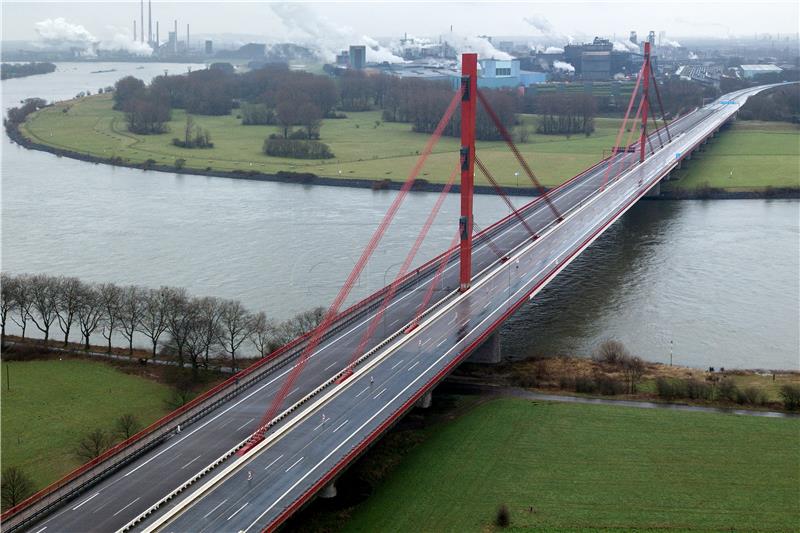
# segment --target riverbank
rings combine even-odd
[[[462,364],[451,380],[466,386],[480,385],[498,388],[517,387],[546,394],[577,395],[584,397],[656,402],[678,402],[688,405],[728,409],[748,409],[790,412],[800,409],[800,371],[762,369],[735,369],[715,368],[701,369],[642,361],[640,368],[631,369],[629,355],[628,359],[600,360],[594,358],[556,357],[503,362],[497,365]],[[798,404],[790,410],[783,394],[785,387],[790,387]]]
[[[260,152],[262,142],[275,128],[268,126],[242,126],[234,114],[221,117],[198,116],[194,119],[210,133],[215,146],[211,149],[183,149],[171,145],[172,134],[141,136],[127,132],[122,113],[112,110],[110,95],[96,95],[91,97],[57,103],[34,114],[16,131],[9,131],[10,138],[22,146],[88,162],[173,173],[302,184],[396,190],[400,188],[427,137],[410,131],[409,124],[383,123],[378,112],[350,113],[346,119],[325,119],[322,127],[323,141],[329,144],[337,158],[324,161],[308,161],[269,157]],[[679,174],[679,180],[664,187],[664,199],[800,198],[800,177],[796,168],[800,155],[790,133],[781,137],[779,150],[766,151],[768,158],[757,161],[756,167],[769,172],[748,177],[752,158],[732,163],[728,154],[721,165],[730,171],[730,165],[744,166],[731,183],[702,179],[709,167],[697,165],[701,155]],[[620,119],[597,118],[597,131],[590,137],[576,136],[568,138],[533,134],[519,147],[546,188],[553,188],[602,159],[609,146],[613,145]],[[531,196],[538,194],[536,188],[523,186],[528,181],[502,142],[478,142],[482,157],[509,194]],[[458,148],[456,139],[443,137],[414,186],[415,190],[437,192],[443,188]],[[758,150],[774,144],[773,132],[785,133],[785,125],[760,122],[760,129],[733,127],[707,148],[706,154],[732,150],[727,146],[754,145]],[[180,131],[185,120],[185,112],[176,109],[168,126],[171,131]],[[476,180],[476,194],[495,194],[493,187],[478,176]],[[522,123],[529,129],[535,128],[535,117],[522,115]],[[460,192],[457,184],[451,191]]]

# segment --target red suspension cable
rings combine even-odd
[[[362,336],[358,346],[351,356],[344,375],[340,378],[340,382],[346,380],[351,374],[356,361],[364,352],[367,344],[374,334],[388,306],[395,294],[398,286],[410,267],[421,245],[424,240],[453,184],[460,168],[456,167],[450,175],[448,181],[440,193],[434,205],[394,280],[387,291],[378,312],[371,321],[367,329]]]
[[[637,76],[637,79],[628,104],[624,119],[617,134],[614,147],[612,151],[612,157],[609,159],[601,190],[605,187],[609,179],[612,167],[618,158],[617,156],[621,141],[635,101],[641,81],[642,71],[640,70]],[[627,144],[626,146],[626,154],[627,152]]]
[[[416,177],[447,126],[461,98],[461,91],[457,91],[454,95],[443,116],[398,194],[391,205],[335,299],[327,311],[321,323],[314,331],[300,358],[284,381],[278,393],[273,400],[259,423],[248,444],[239,452],[242,453],[263,439],[263,432],[277,414],[286,397],[304,368],[310,355],[314,352],[321,341],[323,335],[329,328],[337,316],[340,307],[347,297],[370,257],[415,181]]]
[[[562,216],[550,199],[546,190],[541,184],[515,145],[508,130],[506,129],[482,92],[479,89],[477,92],[478,98],[508,146],[530,179],[553,212],[557,220],[563,220]]]
[[[495,190],[501,197],[512,212],[520,221],[534,240],[539,236],[532,230],[523,216],[518,211],[505,193],[504,191],[479,158],[476,155],[475,159],[475,163],[484,175],[490,182]]]
[[[433,292],[450,260],[458,249],[457,245],[460,239],[460,231],[457,230],[451,242],[447,252],[441,258],[436,271],[428,287],[427,291],[423,300],[418,307],[413,320],[406,330],[406,334],[418,326],[421,316],[427,308],[433,294]]]

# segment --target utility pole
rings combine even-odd
[[[460,243],[460,281],[459,288],[460,292],[464,292],[470,288],[471,280],[471,263],[473,220],[473,197],[474,175],[476,107],[477,99],[477,53],[464,53],[462,57],[462,70],[461,85],[462,91],[461,114],[461,146],[460,153],[461,175],[461,216],[459,221]]]

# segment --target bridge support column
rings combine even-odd
[[[659,181],[654,187],[649,190],[645,196],[646,197],[656,197],[660,196],[660,189],[661,181]]]
[[[329,499],[333,498],[337,496],[337,490],[335,485],[333,481],[332,481],[322,489],[319,494],[319,497],[325,499]]]
[[[432,403],[432,392],[433,391],[429,390],[418,400],[415,406],[419,408],[426,409],[431,407]]]
[[[467,360],[468,362],[482,364],[496,364],[500,363],[502,359],[501,354],[501,345],[500,338],[498,333],[494,333],[479,347],[471,355]]]

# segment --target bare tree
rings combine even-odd
[[[44,275],[35,275],[30,278],[32,308],[35,312],[28,315],[31,320],[44,335],[44,343],[48,343],[51,326],[56,321],[58,304],[57,289],[57,280],[52,277]]]
[[[298,313],[293,319],[297,327],[298,333],[294,336],[298,336],[313,330],[321,323],[324,318],[326,311],[325,307],[318,307]]]
[[[144,295],[143,302],[142,319],[139,325],[139,331],[149,338],[152,344],[152,358],[155,359],[157,354],[157,346],[160,338],[167,329],[167,311],[169,300],[169,290],[166,286],[161,288],[150,290]]]
[[[630,356],[622,359],[622,372],[626,379],[628,387],[628,392],[632,394],[636,392],[638,383],[643,375],[645,370],[645,365],[642,359],[636,356]]]
[[[135,434],[140,429],[140,424],[136,416],[130,413],[127,413],[120,416],[115,422],[115,431],[125,440],[126,440]]]
[[[231,363],[234,373],[237,369],[236,360],[236,351],[249,336],[252,328],[252,320],[248,312],[239,301],[231,300],[223,302],[220,323],[221,332],[218,338],[223,348],[231,357]]]
[[[107,341],[107,352],[110,354],[112,350],[112,337],[119,324],[120,315],[123,298],[123,290],[115,284],[111,283],[105,283],[98,286],[98,304],[102,312],[102,335]]]
[[[0,335],[0,345],[5,345],[6,326],[9,316],[16,307],[15,293],[17,292],[16,286],[20,283],[18,279],[6,273],[0,273],[0,324],[2,328]]]
[[[11,318],[21,329],[21,336],[23,340],[25,339],[27,322],[31,317],[31,310],[33,305],[32,292],[31,288],[32,284],[32,279],[30,275],[25,274],[17,277],[17,282],[14,286],[13,300],[14,299],[17,318],[12,314]]]
[[[82,283],[79,279],[72,277],[59,277],[57,280],[57,302],[56,313],[59,327],[64,334],[64,346],[67,346],[70,332],[72,326],[75,322],[82,291]]]
[[[32,494],[34,485],[32,481],[22,468],[15,466],[8,466],[2,470],[2,480],[0,492],[2,496],[2,503],[5,508],[9,508],[16,505]]]
[[[88,284],[82,284],[77,311],[77,319],[80,330],[84,340],[84,345],[87,352],[90,348],[90,335],[97,329],[104,317],[104,309],[101,299],[99,290],[96,286]]]
[[[188,296],[186,290],[182,288],[168,288],[166,314],[166,331],[171,335],[171,343],[175,346],[178,365],[182,367],[185,361],[184,357],[186,346],[196,318],[197,310],[196,306]]]
[[[267,318],[265,313],[262,311],[252,317],[251,323],[250,340],[258,352],[259,356],[264,357],[270,351],[275,338],[275,326],[273,322]]]
[[[86,434],[79,442],[75,450],[75,455],[84,461],[88,461],[98,456],[106,450],[110,443],[109,437],[104,430],[99,427]]]
[[[215,345],[220,334],[220,320],[223,306],[222,301],[217,298],[208,297],[197,300],[198,314],[198,322],[197,326],[198,330],[200,344],[203,349],[204,366],[207,370],[209,366],[210,349]]]
[[[128,342],[129,354],[133,355],[133,340],[135,333],[139,330],[143,317],[143,300],[142,289],[136,286],[128,286],[123,289],[121,303],[118,317],[122,333]]]

